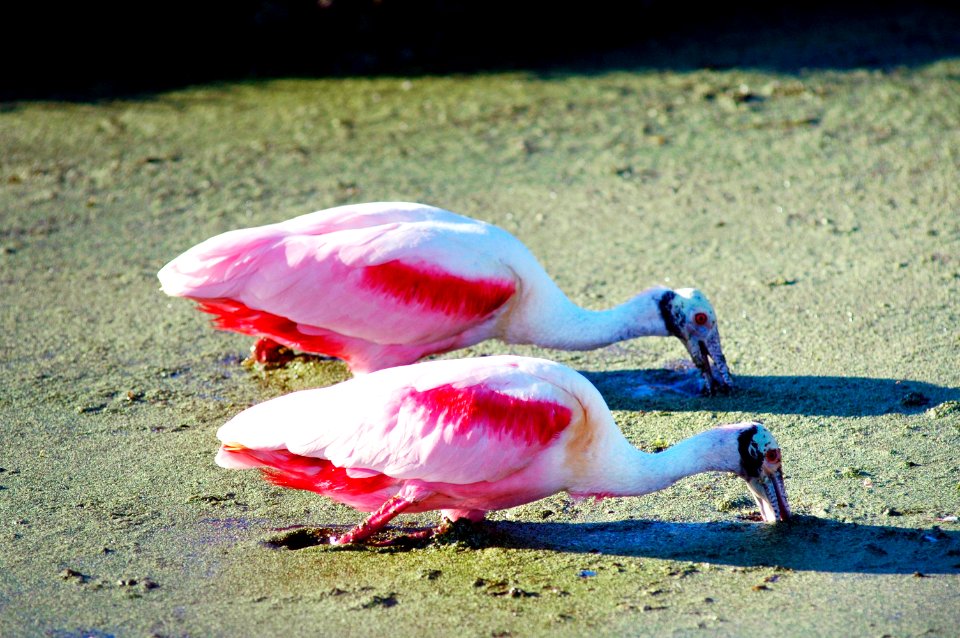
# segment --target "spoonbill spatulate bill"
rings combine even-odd
[[[559,289],[529,250],[505,229],[424,204],[385,202],[342,206],[309,214],[275,224],[227,232],[200,243],[165,265],[158,274],[164,293],[195,300],[201,309],[214,315],[217,327],[259,337],[253,357],[266,361],[280,344],[294,350],[340,357],[354,372],[361,373],[414,362],[427,355],[459,349],[493,338],[506,342],[572,350],[586,350],[641,336],[674,336],[682,341],[703,378],[703,389],[708,393],[731,386],[732,380],[721,346],[715,312],[705,295],[696,289],[649,288],[618,307],[597,311],[580,308]]]
[[[374,372],[329,387],[299,391],[250,407],[222,426],[217,433],[222,445],[215,461],[225,468],[262,468],[265,478],[277,485],[313,491],[372,515],[364,522],[331,542],[339,545],[367,540],[399,513],[439,510],[447,520],[481,520],[486,512],[524,504],[564,491],[576,497],[638,496],[666,488],[684,477],[708,471],[731,472],[745,479],[766,523],[788,519],[790,512],[782,476],[780,448],[771,433],[760,423],[752,422],[717,427],[687,439],[659,453],[645,453],[626,441],[598,390],[578,372],[555,362],[515,355],[431,361]]]

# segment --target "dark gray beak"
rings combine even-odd
[[[721,345],[719,334],[715,327],[705,338],[694,337],[689,341],[684,342],[693,362],[700,371],[704,382],[703,393],[710,395],[728,392],[733,388],[733,382]]]
[[[765,467],[757,478],[747,478],[748,488],[759,507],[761,516],[764,522],[771,523],[789,520],[791,513],[784,484],[782,471],[779,467],[770,469]]]

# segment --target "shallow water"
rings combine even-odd
[[[960,619],[957,446],[960,442],[958,347],[960,59],[883,70],[614,70],[544,76],[519,72],[479,76],[268,81],[190,88],[141,99],[92,103],[16,103],[0,112],[0,635],[279,635],[297,626],[317,635],[449,635],[451,625],[470,635],[742,635],[757,631],[812,635],[951,635]],[[270,373],[240,367],[251,340],[213,331],[189,303],[160,295],[155,271],[190,245],[227,229],[274,221],[348,201],[421,200],[499,224],[522,238],[572,299],[593,309],[618,303],[648,285],[699,286],[712,298],[737,387],[729,396],[699,397],[695,371],[676,367],[684,349],[673,339],[649,339],[582,354],[486,342],[457,356],[507,352],[548,356],[582,371],[601,389],[630,441],[652,451],[719,423],[760,418],[781,442],[795,523],[770,527],[751,523],[753,506],[738,478],[702,475],[641,499],[574,502],[562,495],[493,515],[474,540],[409,549],[272,549],[262,543],[287,525],[338,528],[358,522],[360,514],[322,499],[269,486],[252,473],[222,471],[213,464],[216,427],[247,406],[293,389],[336,382],[349,376],[340,362],[303,359]],[[431,525],[432,516],[404,517],[401,525]]]

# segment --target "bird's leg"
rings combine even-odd
[[[243,362],[246,364],[252,364],[257,363],[273,365],[282,365],[291,360],[294,356],[294,352],[287,347],[267,337],[261,337],[251,348],[251,355]]]
[[[361,542],[378,532],[394,517],[414,503],[399,494],[389,499],[363,522],[345,534],[337,537],[331,537],[330,541],[331,545],[343,545]]]

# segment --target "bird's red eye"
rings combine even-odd
[[[694,320],[696,324],[701,326],[705,325],[708,321],[708,317],[706,313],[701,312],[694,314]]]
[[[775,463],[779,462],[781,457],[779,449],[773,448],[766,451],[765,457],[767,461],[771,463]]]

